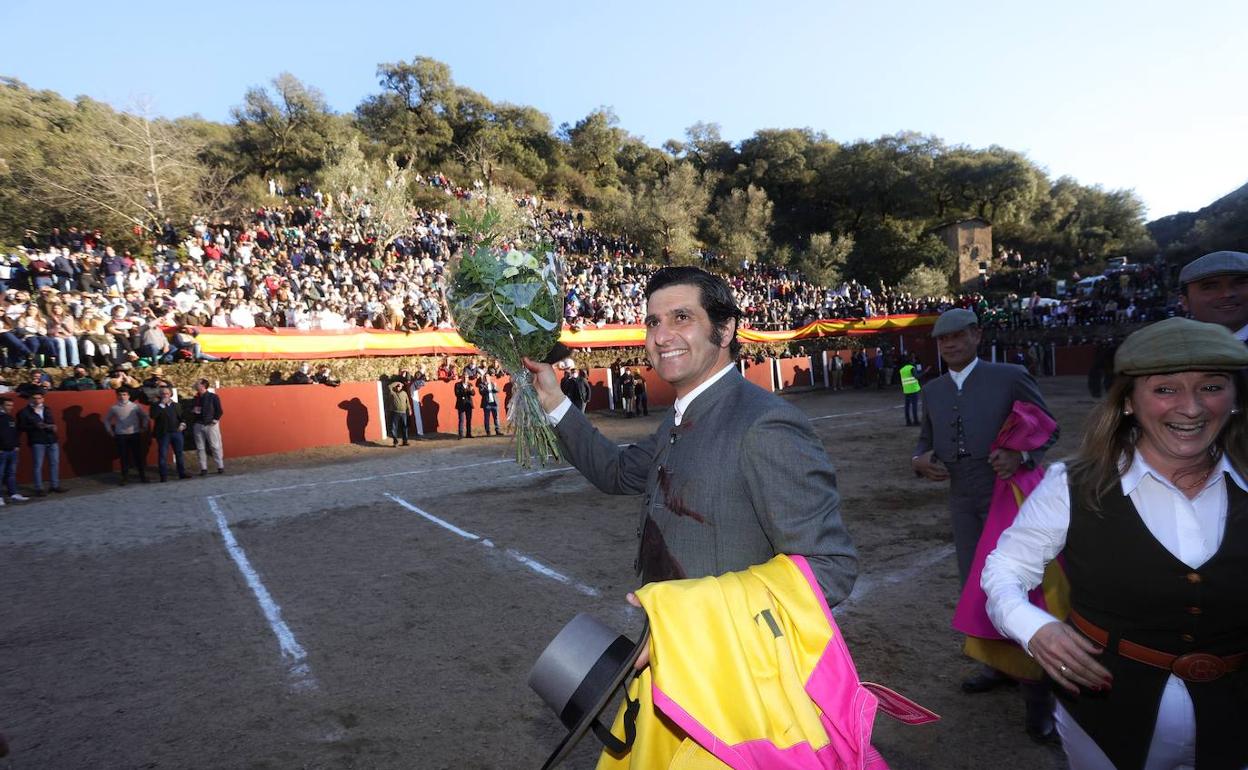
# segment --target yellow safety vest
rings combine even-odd
[[[904,394],[912,394],[920,392],[921,388],[919,381],[914,375],[914,366],[911,364],[907,364],[901,368],[900,373],[901,382]]]

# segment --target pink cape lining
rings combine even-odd
[[[952,627],[968,635],[986,639],[1006,639],[992,624],[986,610],[987,597],[981,586],[981,576],[986,559],[995,548],[1002,534],[1013,522],[1020,510],[1012,487],[1016,486],[1024,498],[1031,493],[1043,478],[1044,470],[1040,467],[1025,469],[1021,467],[1007,480],[997,479],[985,525],[978,543],[972,566],[955,612]],[[1004,448],[1019,451],[1032,451],[1044,445],[1056,427],[1056,422],[1041,407],[1029,402],[1017,401],[992,445],[992,449]],[[1030,603],[1047,610],[1042,587],[1038,586],[1029,593]]]

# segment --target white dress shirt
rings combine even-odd
[[[959,392],[961,390],[966,379],[976,366],[980,359],[976,357],[961,370],[957,371],[949,370],[949,374]]]
[[[1041,582],[1045,566],[1064,548],[1070,521],[1070,502],[1066,466],[1056,462],[1024,503],[1014,523],[1002,535],[995,550],[987,558],[980,583],[988,596],[987,611],[997,629],[1026,648],[1037,629],[1058,619],[1029,603],[1027,593]],[[1152,536],[1178,559],[1196,570],[1215,554],[1222,542],[1227,516],[1227,477],[1247,492],[1248,485],[1223,456],[1196,497],[1190,499],[1137,453],[1121,478],[1121,489],[1131,500]],[[1183,681],[1171,674],[1163,693],[1146,769],[1180,767],[1194,764],[1195,738],[1194,707]],[[1113,770],[1112,764],[1059,703],[1056,712],[1058,727],[1073,770],[1089,768]]]
[[[714,374],[687,394],[676,399],[673,406],[675,414],[674,423],[678,427],[681,423],[683,415],[695,398],[724,376],[736,366],[737,362],[731,362]]]
[[[674,406],[675,414],[675,425],[680,425],[683,414],[694,399],[736,366],[736,362],[732,362],[714,374],[689,393],[682,397],[676,399]],[[558,424],[572,405],[570,400],[566,397],[552,410],[546,414],[552,426]]]

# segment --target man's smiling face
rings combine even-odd
[[[1203,322],[1221,324],[1235,333],[1248,324],[1248,273],[1233,273],[1207,277],[1187,284],[1184,288],[1185,292],[1185,303],[1189,311],[1196,320]]]
[[[732,336],[725,333],[718,344],[711,340],[715,329],[701,303],[701,290],[696,285],[676,284],[655,291],[650,297],[647,306],[645,347],[651,364],[662,379],[673,386],[678,397],[688,393],[731,362],[731,358],[728,347]]]

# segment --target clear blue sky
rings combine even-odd
[[[1054,176],[1071,175],[1083,183],[1136,190],[1149,207],[1150,218],[1201,207],[1248,181],[1248,58],[1244,45],[1248,3],[1237,0],[1184,3],[1143,0],[1029,3],[977,2],[661,2],[359,2],[219,0],[206,3],[3,0],[0,17],[6,40],[0,51],[0,73],[72,97],[81,93],[123,107],[145,97],[163,115],[199,114],[225,121],[246,90],[286,70],[323,91],[334,110],[351,111],[366,94],[377,92],[375,65],[425,55],[450,64],[456,82],[503,101],[536,106],[558,123],[575,121],[600,105],[612,106],[625,129],[657,146],[697,121],[720,123],[725,138],[737,141],[764,127],[810,127],[843,142],[911,129],[975,147],[997,144],[1024,152]]]

